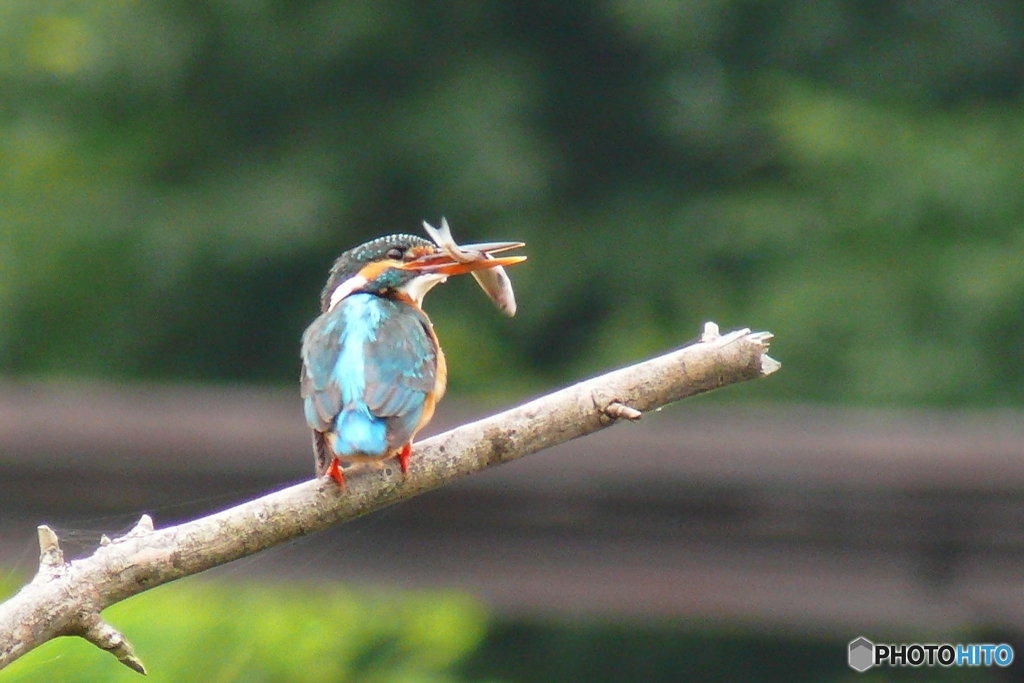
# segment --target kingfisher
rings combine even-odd
[[[414,436],[429,422],[446,389],[447,365],[434,329],[422,306],[425,294],[450,276],[520,263],[526,256],[493,257],[494,253],[523,246],[521,242],[498,242],[463,246],[462,250],[479,254],[477,261],[457,260],[446,250],[425,239],[407,234],[396,234],[372,240],[343,253],[334,263],[320,297],[321,313],[302,335],[301,392],[306,420],[311,429],[317,476],[328,475],[345,490],[345,478],[340,465],[397,458],[403,475],[407,474]]]

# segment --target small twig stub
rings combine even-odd
[[[643,414],[639,411],[633,408],[623,404],[617,401],[613,401],[605,408],[605,412],[613,419],[625,419],[633,421],[637,421],[641,419]]]

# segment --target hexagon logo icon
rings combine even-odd
[[[874,650],[874,644],[870,641],[863,637],[860,637],[850,642],[848,648],[848,662],[850,667],[859,672],[863,672],[873,666]]]

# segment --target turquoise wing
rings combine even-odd
[[[436,379],[438,351],[426,316],[414,307],[370,294],[350,295],[333,310],[320,316],[307,330],[303,337],[301,386],[307,424],[318,432],[335,434],[334,447],[338,456],[362,455],[381,456],[409,442],[418,425],[429,394],[433,391]]]

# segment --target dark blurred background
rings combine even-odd
[[[520,306],[515,319],[502,318],[467,277],[434,292],[426,304],[450,361],[452,424],[461,406],[499,405],[681,345],[706,321],[773,331],[780,374],[708,400],[707,469],[680,470],[672,492],[636,499],[663,470],[624,492],[610,472],[598,487],[608,520],[670,509],[673,523],[745,553],[772,539],[791,547],[835,548],[834,528],[851,528],[869,511],[908,526],[871,546],[873,553],[918,543],[920,584],[893,585],[893,594],[944,601],[963,576],[950,561],[984,551],[1011,567],[1024,558],[1024,526],[1017,522],[1024,445],[1015,410],[1024,392],[1024,200],[1024,4],[1009,1],[759,0],[480,2],[217,0],[9,1],[0,8],[0,403],[9,536],[16,550],[42,517],[66,514],[66,532],[89,534],[174,501],[128,494],[114,462],[52,494],[18,499],[60,473],[53,449],[100,453],[116,442],[138,457],[135,435],[121,433],[142,391],[189,430],[189,387],[201,387],[204,419],[242,405],[299,420],[296,385],[298,338],[317,312],[317,296],[334,257],[365,239],[447,217],[459,241],[523,239],[531,261],[511,271]],[[706,586],[710,607],[633,612],[628,629],[613,605],[596,618],[576,614],[587,593],[551,618],[509,610],[485,588],[479,637],[442,662],[394,674],[387,645],[360,654],[362,665],[327,677],[451,676],[463,680],[835,680],[849,676],[843,648],[871,618],[825,609],[841,590],[826,591],[809,622],[764,605],[752,616]],[[893,642],[911,638],[906,623],[976,639],[988,628],[1010,639],[1023,622],[999,613],[1000,596],[1021,588],[1014,568],[979,610],[955,617],[910,606],[891,621]],[[304,475],[308,461],[286,471],[252,468],[246,496]],[[758,440],[764,423],[781,424],[808,459],[793,458],[783,435],[765,451]],[[679,449],[705,433],[670,421],[655,423]],[[510,500],[536,492],[513,473],[491,489]],[[64,656],[42,656],[38,676],[70,680]],[[204,507],[241,497],[225,464],[223,490],[210,492]],[[96,404],[96,391],[114,403],[89,427],[74,421]],[[216,673],[223,681],[276,668],[250,663]],[[843,478],[894,462],[907,468],[852,483]],[[756,533],[736,535],[735,521],[780,517]],[[161,480],[193,492],[198,484],[169,465]],[[0,562],[19,577],[32,565],[15,551]],[[805,477],[818,455],[835,464],[826,478]],[[156,444],[151,456],[173,464],[178,453]],[[939,467],[960,467],[958,476],[929,478]],[[942,670],[914,674],[946,679],[967,674]],[[553,516],[576,534],[580,518]],[[593,665],[611,652],[622,667]]]

